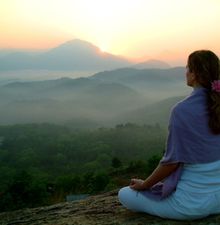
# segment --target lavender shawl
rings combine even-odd
[[[190,96],[189,96],[174,106],[171,112],[170,120],[168,130],[169,128],[169,134],[168,134],[166,150],[164,155],[160,163],[166,165],[164,164],[180,163],[180,165],[176,171],[166,178],[164,182],[160,182],[155,185],[148,191],[143,191],[143,194],[156,200],[161,200],[165,198],[171,194],[176,188],[179,179],[180,179],[183,168],[184,163],[192,164],[201,163],[207,163],[216,161],[220,159],[220,135],[213,135],[208,125],[207,95],[205,88],[197,88],[193,90]]]

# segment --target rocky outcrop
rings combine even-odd
[[[122,207],[118,201],[117,196],[117,190],[96,196],[92,196],[84,200],[72,202],[60,203],[55,205],[43,207],[28,209],[19,210],[11,212],[0,213],[0,225],[220,225],[220,216],[214,216],[200,220],[194,221],[180,221],[166,220],[156,217],[145,214],[132,212]]]

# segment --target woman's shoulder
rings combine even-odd
[[[205,109],[206,107],[206,89],[202,88],[196,88],[198,89],[194,89],[191,94],[173,106],[172,112],[173,111],[176,113],[185,113],[189,112],[194,113],[197,111],[200,111]]]
[[[175,104],[172,108],[171,113],[177,114],[181,113],[181,114],[188,110],[189,108],[190,106],[191,108],[191,103],[190,99],[191,97],[189,96],[180,101]]]

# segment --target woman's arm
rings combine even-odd
[[[148,189],[154,185],[155,184],[167,177],[179,167],[180,163],[175,163],[171,164],[166,164],[168,165],[159,164],[155,170],[152,173],[146,180],[136,179],[131,179],[130,187],[135,190],[141,190]]]

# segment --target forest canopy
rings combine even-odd
[[[102,128],[90,130],[76,130],[70,127],[44,123],[45,124],[28,124],[20,125],[0,126],[0,194],[1,198],[0,209],[2,211],[11,210],[26,207],[32,207],[50,204],[65,200],[65,196],[69,194],[91,194],[119,187],[127,183],[130,175],[135,175],[146,176],[158,162],[165,148],[166,129],[161,128],[158,124],[152,125],[145,125],[141,126],[129,123],[125,124],[120,124],[112,128]]]

